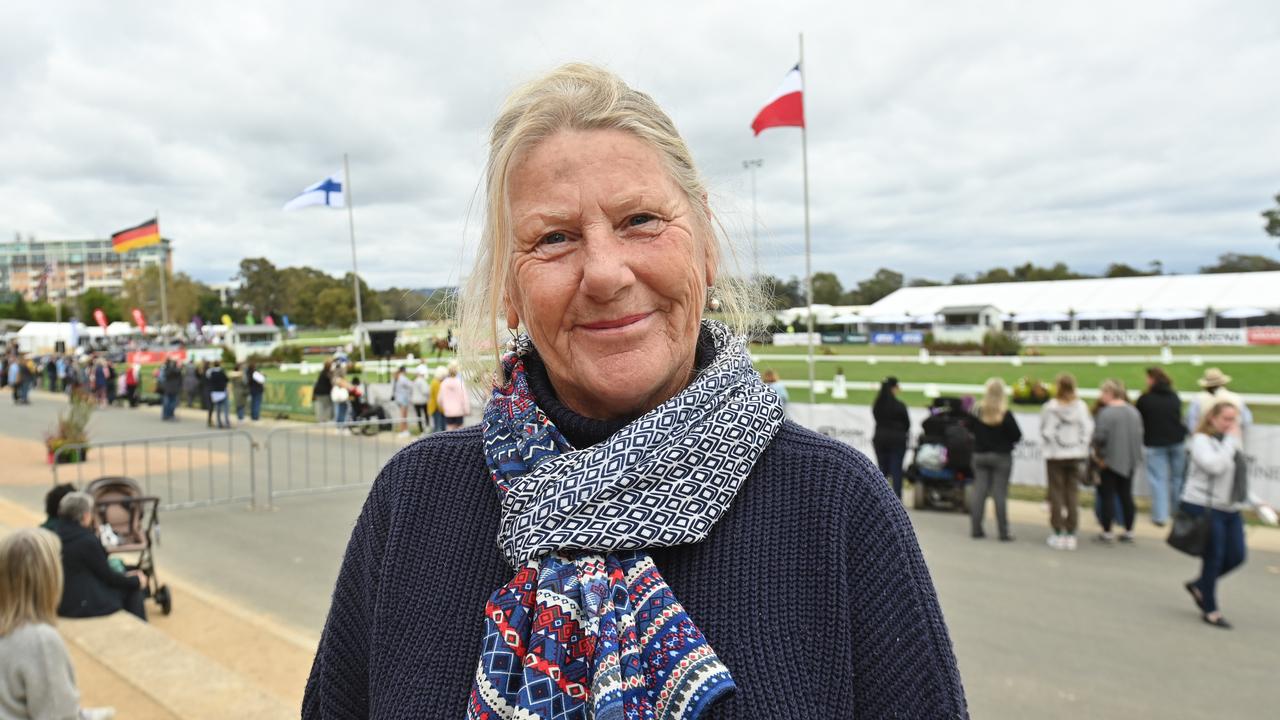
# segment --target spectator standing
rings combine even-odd
[[[1141,415],[1128,401],[1126,390],[1120,380],[1108,379],[1101,385],[1100,396],[1102,407],[1096,417],[1096,423],[1091,442],[1095,461],[1099,468],[1100,479],[1097,498],[1101,508],[1102,533],[1096,538],[1103,543],[1111,543],[1115,538],[1112,532],[1116,497],[1118,497],[1123,514],[1124,531],[1118,539],[1129,544],[1134,540],[1132,530],[1135,517],[1132,482],[1133,476],[1143,461],[1142,449],[1143,429]]]
[[[1216,594],[1217,580],[1244,563],[1246,551],[1241,509],[1250,505],[1267,510],[1259,513],[1274,525],[1275,511],[1250,492],[1244,456],[1237,431],[1241,413],[1231,400],[1221,400],[1204,409],[1190,443],[1190,459],[1186,481],[1181,499],[1183,511],[1196,517],[1209,516],[1208,531],[1201,555],[1202,567],[1200,577],[1184,584],[1202,614],[1203,621],[1225,630],[1232,627],[1219,610]]]
[[[349,385],[345,379],[343,371],[339,368],[334,370],[331,381],[332,385],[330,393],[330,399],[336,414],[336,432],[340,433],[344,432],[350,409],[350,392]]]
[[[901,389],[896,377],[891,376],[883,380],[872,407],[872,412],[875,423],[873,438],[873,446],[879,468],[886,479],[891,481],[896,495],[902,497],[903,462],[907,448],[910,429],[910,420],[906,405],[896,397]]]
[[[129,407],[133,408],[137,407],[138,401],[138,390],[140,379],[140,365],[136,363],[130,365],[126,372],[125,379],[126,396]]]
[[[438,366],[434,372],[430,387],[430,395],[428,405],[428,412],[432,420],[433,432],[441,432],[445,430],[445,420],[444,415],[439,406],[438,398],[441,383],[447,377],[448,373],[447,369],[442,366]]]
[[[430,384],[427,379],[428,369],[425,364],[421,364],[416,368],[415,377],[412,383],[411,401],[414,408],[421,434],[426,434],[429,429],[429,417],[428,408],[431,392]]]
[[[1181,401],[1174,390],[1171,378],[1160,367],[1151,367],[1146,370],[1147,389],[1135,403],[1142,420],[1146,473],[1152,501],[1151,516],[1155,526],[1163,527],[1170,517],[1170,509],[1180,498],[1186,467],[1185,428],[1183,424]]]
[[[462,427],[466,417],[470,412],[470,401],[458,371],[458,364],[455,360],[448,365],[448,376],[442,380],[438,396],[438,402],[445,419],[446,429],[451,430],[458,429]]]
[[[1085,403],[1077,397],[1075,377],[1068,372],[1057,376],[1055,396],[1044,405],[1041,412],[1041,439],[1046,465],[1050,521],[1053,533],[1046,541],[1051,548],[1061,550],[1075,550],[1077,546],[1078,508],[1078,483],[1082,480],[1089,454],[1090,439],[1093,432],[1093,420]]]
[[[112,708],[80,708],[74,672],[66,647],[54,626],[64,580],[59,559],[61,545],[56,535],[44,529],[23,528],[0,539],[0,718],[107,720],[115,716]]]
[[[412,404],[413,385],[407,374],[405,366],[399,366],[393,379],[392,390],[392,396],[400,414],[400,431],[396,437],[407,439],[410,435],[408,428],[408,414]]]
[[[176,409],[179,403],[179,397],[184,381],[184,376],[175,361],[171,359],[167,359],[161,369],[159,379],[162,396],[162,419],[168,421],[176,421]]]
[[[1239,395],[1231,391],[1226,387],[1233,379],[1218,368],[1207,368],[1198,383],[1203,391],[1188,405],[1186,422],[1188,430],[1192,432],[1199,426],[1201,417],[1207,410],[1219,401],[1228,401],[1238,410],[1238,419],[1232,431],[1243,442],[1243,430],[1252,424],[1252,413]]]
[[[256,368],[255,363],[249,363],[245,369],[245,383],[248,390],[250,415],[251,420],[255,422],[260,420],[262,399],[264,392],[266,379],[264,374]]]
[[[229,376],[234,404],[238,422],[244,422],[249,395],[246,375],[243,364],[237,363],[233,371]]]
[[[985,537],[983,527],[986,499],[989,495],[993,498],[1000,541],[1012,541],[1007,518],[1007,497],[1012,465],[1012,449],[1023,437],[1015,417],[1009,410],[1004,380],[992,377],[987,381],[984,395],[976,413],[978,422],[971,425],[974,435],[974,454],[973,459],[974,481],[970,506],[972,538]]]
[[[334,385],[333,378],[332,360],[325,362],[312,388],[312,402],[317,424],[333,420],[334,410],[334,403],[331,396]]]
[[[209,391],[211,406],[211,413],[216,417],[217,427],[221,429],[231,427],[228,403],[228,393],[229,379],[222,367],[220,361],[215,360],[207,372],[206,383]]]
[[[789,403],[789,394],[779,375],[775,369],[766,369],[762,375],[762,380],[779,398],[782,402],[784,413]]]
[[[194,362],[186,362],[182,367],[182,373],[181,392],[188,408],[194,407],[198,397],[199,380],[197,376],[197,370]]]

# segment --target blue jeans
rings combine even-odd
[[[1169,520],[1171,508],[1179,502],[1186,471],[1186,455],[1184,443],[1159,447],[1146,447],[1146,471],[1151,493],[1151,516],[1153,521],[1162,524]]]
[[[334,406],[336,417],[336,422],[338,427],[343,427],[345,424],[347,419],[349,404],[348,402],[336,402]]]
[[[896,495],[901,499],[902,493],[903,463],[906,451],[905,441],[901,443],[873,443],[874,450],[877,458],[877,465],[886,478],[891,481]]]
[[[259,420],[261,415],[262,393],[251,393],[250,402],[250,416],[253,421]]]
[[[218,428],[231,427],[229,416],[229,406],[227,398],[223,399],[214,403],[213,408],[216,419],[216,423]]]
[[[432,416],[433,432],[442,432],[446,430],[446,426],[445,417],[442,412],[436,411]]]
[[[1202,567],[1201,574],[1194,584],[1201,594],[1204,613],[1211,613],[1218,609],[1216,598],[1216,586],[1218,579],[1230,572],[1244,563],[1246,554],[1242,514],[1238,512],[1231,512],[1212,509],[1210,513],[1209,533],[1202,556]],[[1207,510],[1202,506],[1183,502],[1180,508],[1198,518]]]
[[[178,402],[178,395],[165,393],[163,397],[162,404],[162,419],[171,419],[175,417],[175,413]]]

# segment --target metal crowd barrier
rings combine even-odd
[[[224,431],[131,440],[67,444],[59,447],[52,457],[53,483],[65,482],[73,471],[77,486],[85,485],[87,475],[96,466],[97,472],[89,480],[106,475],[122,475],[138,481],[146,494],[162,497],[161,509],[174,509],[246,502],[256,507],[257,477],[255,440],[249,432],[240,430]],[[77,457],[78,461],[72,462],[68,458]]]
[[[394,436],[399,424],[398,418],[391,420],[371,419],[338,423],[334,421],[276,428],[269,432],[265,443],[267,468],[267,502],[272,503],[277,497],[327,492],[370,485],[386,462],[407,443]],[[380,431],[379,425],[392,427],[392,432]]]

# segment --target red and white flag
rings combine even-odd
[[[805,127],[802,94],[802,81],[800,65],[798,64],[788,72],[780,86],[751,124],[756,136],[765,129],[773,127]]]

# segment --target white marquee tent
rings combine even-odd
[[[867,308],[861,315],[870,318],[932,315],[947,306],[992,305],[1014,322],[1066,322],[1072,315],[1078,320],[1105,320],[1142,317],[1151,320],[1181,320],[1214,316],[1238,319],[1280,313],[1280,272],[1153,276],[902,288]]]

